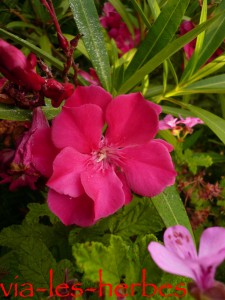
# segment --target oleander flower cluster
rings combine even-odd
[[[159,139],[154,139],[159,127],[158,115],[161,111],[160,106],[145,100],[140,93],[121,95],[113,99],[111,95],[100,87],[95,86],[77,87],[73,95],[67,100],[60,113],[53,121],[52,126],[39,129],[32,136],[31,155],[32,164],[38,172],[49,178],[47,184],[49,188],[48,197],[48,204],[50,208],[61,220],[65,225],[76,224],[80,226],[90,226],[100,219],[114,213],[124,205],[129,203],[132,199],[132,192],[145,196],[151,197],[163,191],[166,187],[174,184],[176,174],[170,154],[172,147],[167,143]]]

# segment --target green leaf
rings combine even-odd
[[[151,59],[142,67],[137,71],[126,81],[123,84],[117,93],[122,94],[127,92],[130,90],[137,84],[148,74],[151,72],[161,64],[165,60],[171,56],[179,50],[186,44],[190,42],[194,38],[216,20],[218,19],[218,15],[214,17],[205,22],[204,23],[197,26],[191,31],[180,37],[169,44]]]
[[[110,232],[113,234],[122,236],[124,238],[128,238],[136,235],[152,233],[158,232],[163,229],[163,223],[156,210],[152,204],[150,199],[146,198],[139,198],[135,197],[130,204],[124,207],[119,213],[115,215],[110,224]]]
[[[40,217],[44,217],[45,216],[49,217],[51,223],[54,224],[60,221],[59,220],[52,212],[51,212],[46,203],[45,204],[35,203],[29,203],[28,206],[29,211],[26,216],[26,220],[27,224],[35,224],[39,223],[39,221]]]
[[[189,149],[186,149],[184,153],[184,158],[188,166],[190,171],[195,175],[199,166],[202,166],[206,168],[212,165],[213,164],[213,160],[212,159],[209,155],[201,153],[195,153]]]
[[[225,74],[221,74],[216,76],[210,77],[206,79],[200,80],[196,82],[191,84],[186,87],[180,89],[178,88],[176,89],[178,90],[174,91],[173,95],[182,95],[198,93],[225,93]],[[170,91],[167,95],[167,96],[170,95]]]
[[[130,0],[132,3],[135,9],[142,19],[147,28],[150,28],[151,26],[151,25],[149,21],[141,7],[136,0]]]
[[[139,47],[133,59],[127,69],[125,73],[125,79],[129,78],[148,61],[155,55],[160,51],[172,40],[179,25],[189,2],[189,0],[172,0],[167,2],[161,13],[152,26],[149,31],[145,39]]]
[[[165,189],[165,191],[158,195],[152,198],[152,201],[156,208],[163,221],[167,228],[168,227],[173,226],[178,224],[181,225],[185,226],[190,232],[193,235],[192,229],[188,217],[181,199],[180,199],[179,195],[174,186]]]
[[[51,55],[39,48],[27,41],[5,30],[1,28],[0,29],[0,35],[4,36],[8,38],[21,45],[22,46],[26,47],[35,54],[40,56],[45,59],[49,62],[54,66],[60,70],[63,70],[64,68],[63,63]]]
[[[159,17],[160,11],[160,10],[157,0],[148,0],[148,4],[150,8],[154,19],[157,19],[158,15]]]
[[[131,34],[134,35],[134,28],[129,16],[129,14],[128,14],[124,5],[120,0],[109,0],[109,1],[114,7],[118,13],[119,13],[123,20],[126,24]]]
[[[32,118],[32,113],[30,110],[22,109],[16,107],[12,107],[4,104],[0,104],[0,119],[18,121],[30,121]],[[54,108],[50,106],[44,106],[46,107],[42,107],[42,109],[47,119],[49,120],[53,119],[56,115],[58,115],[61,110],[61,107],[57,108]]]
[[[93,0],[69,0],[70,6],[76,23],[80,33],[83,35],[83,40],[87,51],[90,57],[92,63],[104,88],[109,91],[111,90],[111,83],[109,59],[107,53],[104,41],[104,37],[103,35],[102,28],[100,25],[96,8]]]
[[[191,105],[185,105],[185,108],[189,109],[189,110],[202,120],[218,137],[225,145],[225,120],[212,113],[205,110],[201,108]]]
[[[225,6],[225,0],[222,0],[222,1],[220,5],[216,10],[214,14],[219,16],[215,22],[206,30],[204,38],[204,41],[202,45],[201,51],[198,56],[196,61],[195,68],[191,71],[193,71],[193,73],[201,67],[213,54],[216,51],[223,41],[225,37],[225,12],[224,14]],[[189,76],[190,70],[192,67],[192,61],[196,58],[192,57],[189,62],[186,68],[185,69],[181,79],[181,82],[185,82],[188,76]]]
[[[191,113],[189,110],[185,109],[183,109],[175,107],[163,105],[161,105],[162,109],[162,112],[166,114],[172,114],[173,116],[177,116],[181,115],[183,117],[195,116],[195,114]]]
[[[76,260],[77,265],[85,272],[85,278],[86,278],[94,282],[99,282],[100,276],[100,270],[102,270],[102,282],[112,284],[114,287],[119,284],[124,274],[126,276],[125,280],[127,284],[134,282],[135,276],[135,266],[132,262],[132,259],[130,247],[125,243],[121,237],[111,235],[110,247],[106,247],[102,244],[97,242],[89,242],[82,244],[78,244],[78,243],[73,246],[73,254]]]

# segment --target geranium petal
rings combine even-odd
[[[32,136],[30,146],[31,144],[31,160],[34,167],[43,175],[47,177],[50,177],[52,173],[53,169],[53,162],[59,150],[54,146],[51,140],[51,129],[49,128],[46,128],[42,129],[36,130]]]
[[[96,221],[101,218],[106,217],[114,213],[119,209],[125,204],[125,197],[123,189],[123,184],[115,173],[112,169],[108,169],[96,171],[94,168],[90,168],[89,170],[81,174],[81,180],[85,191],[90,198],[94,200],[95,206],[95,219]]]
[[[136,145],[145,143],[151,140],[156,134],[158,130],[158,116],[155,109],[150,106],[148,101],[144,99],[140,93],[135,93],[127,95],[122,95],[117,97],[108,105],[106,113],[106,121],[108,125],[106,136],[110,143],[121,147],[131,145]]]
[[[210,260],[211,260],[211,264],[215,264],[217,265],[221,263],[224,260],[225,256],[225,228],[219,227],[210,227],[212,228],[208,228],[202,233],[200,241],[199,252],[199,257],[203,259],[206,258]]]
[[[165,231],[164,236],[164,243],[167,249],[172,252],[178,256],[182,259],[197,259],[197,255],[196,248],[193,241],[192,237],[190,233],[185,227],[180,225],[175,225],[177,226],[170,227]]]
[[[61,194],[68,195],[72,197],[77,197],[84,193],[83,187],[81,183],[80,174],[84,171],[85,167],[85,163],[89,158],[89,156],[80,153],[71,147],[67,147],[60,152],[57,156],[53,164],[53,173],[51,177],[47,183],[47,186]]]
[[[54,143],[58,148],[62,149],[69,146],[72,147],[82,153],[90,153],[93,149],[97,149],[102,135],[102,129],[104,124],[103,113],[100,107],[96,105],[92,104],[87,104],[79,107],[73,108],[64,107],[61,113],[53,120],[52,131],[52,139]]]
[[[131,191],[129,186],[128,185],[126,178],[124,174],[120,172],[117,172],[116,174],[119,178],[121,181],[123,185],[123,189],[125,197],[125,204],[128,204],[132,201],[133,195]]]
[[[174,184],[176,175],[172,161],[169,153],[167,149],[162,143],[151,141],[151,142],[142,146],[128,147],[118,151],[118,155],[121,157],[121,167],[125,173],[128,184],[133,191],[138,194],[145,196],[151,197],[156,195],[163,191],[166,187]]]
[[[154,262],[163,270],[170,273],[191,278],[195,280],[196,279],[194,274],[193,273],[194,266],[193,262],[187,260],[183,260],[180,258],[174,253],[169,251],[167,248],[160,244],[156,242],[151,242],[148,247],[148,249]]]
[[[97,86],[80,86],[76,88],[74,93],[67,99],[65,105],[63,106],[70,107],[75,107],[80,106],[84,104],[95,104],[101,107],[104,113],[105,112],[107,105],[112,101],[112,97],[111,94],[106,91],[102,88]]]
[[[90,226],[94,224],[94,204],[92,200],[85,194],[81,195],[80,197],[74,198],[68,196],[62,195],[50,189],[48,195],[48,204],[51,211],[56,215],[57,215],[64,225],[70,225],[75,224],[83,227]]]

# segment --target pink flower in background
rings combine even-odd
[[[225,258],[225,228],[215,227],[206,229],[203,233],[200,240],[199,252],[198,255],[191,236],[188,230],[184,226],[176,225],[178,226],[171,227],[166,230],[164,234],[164,246],[156,242],[151,242],[148,247],[148,249],[153,259],[158,266],[165,271],[174,274],[188,277],[193,279],[200,292],[204,292],[213,288],[217,285],[214,278],[215,276],[216,268],[222,263]],[[224,299],[222,298],[209,298],[212,299]]]
[[[79,69],[78,74],[82,77],[88,82],[93,85],[100,86],[101,86],[101,84],[96,72],[93,68],[90,68],[89,71],[89,73],[82,70],[80,70]]]
[[[114,213],[125,204],[129,203],[132,198],[131,191],[144,196],[154,196],[164,190],[168,186],[174,184],[176,173],[169,152],[173,148],[162,140],[153,140],[158,130],[158,116],[161,110],[159,106],[145,100],[140,93],[136,93],[128,95],[121,95],[113,99],[111,95],[100,87],[90,86],[88,87],[78,87],[73,94],[67,101],[60,114],[53,120],[51,136],[52,141],[59,152],[53,163],[53,172],[47,184],[49,188],[48,203],[50,208],[62,221],[65,225],[76,224],[80,226],[90,226],[101,218],[106,217]],[[40,156],[37,152],[36,158],[34,157],[35,165],[40,171],[48,163],[47,159],[43,164],[40,160]],[[43,149],[48,147],[48,140],[36,139],[36,145],[41,144]],[[107,124],[107,128],[103,136],[105,124]]]
[[[196,44],[196,38],[184,46],[185,55],[188,61],[190,59],[194,52]],[[193,22],[191,21],[184,21],[180,26],[180,34],[183,35],[192,30],[195,26]],[[207,63],[211,62],[213,60],[222,54],[223,52],[219,47],[212,56],[208,59]]]
[[[30,54],[27,58],[20,50],[1,39],[0,40],[0,72],[9,80],[33,90],[38,91],[42,88],[41,87],[45,80],[39,75],[35,71],[36,62],[36,58],[34,54]]]
[[[162,120],[159,121],[159,130],[167,130],[167,129],[171,130],[173,135],[180,137],[180,134],[183,130],[184,136],[181,138],[183,138],[189,133],[190,135],[193,131],[192,127],[193,127],[198,124],[202,124],[204,123],[201,119],[193,117],[182,118],[182,116],[179,116],[179,118],[175,118],[171,115],[169,114]],[[186,126],[185,127],[181,126],[182,124]]]
[[[107,30],[108,34],[111,38],[115,40],[117,47],[121,50],[122,54],[127,52],[131,49],[137,46],[140,42],[140,30],[136,28],[134,30],[134,36],[133,38],[127,26],[122,20],[120,16],[114,8],[108,1],[104,5],[103,10],[104,16],[100,17],[100,21],[103,27]]]

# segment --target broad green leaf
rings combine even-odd
[[[51,47],[51,43],[47,35],[45,34],[43,34],[39,39],[39,44],[41,49],[47,53],[51,55],[52,55]]]
[[[15,21],[8,23],[6,26],[7,29],[22,28],[30,28],[34,29],[40,36],[42,34],[42,30],[38,27],[32,24],[23,22],[24,21]]]
[[[179,195],[174,186],[166,188],[161,194],[160,194],[152,198],[152,201],[154,205],[162,219],[166,227],[168,227],[176,225],[182,225],[186,227],[190,232],[193,235],[192,229],[188,217],[181,199]]]
[[[85,271],[85,278],[86,278],[94,282],[99,282],[100,276],[100,270],[102,270],[102,281],[105,283],[111,283],[114,287],[119,284],[124,274],[126,277],[126,283],[128,284],[136,281],[132,281],[135,279],[135,266],[132,262],[132,252],[129,246],[125,243],[121,237],[112,235],[109,248],[105,246],[101,243],[95,242],[89,242],[82,244],[76,243],[73,247],[73,254],[76,260],[78,266],[81,270]]]
[[[148,3],[152,13],[154,19],[157,19],[158,15],[159,17],[160,11],[160,10],[157,0],[148,0]]]
[[[188,110],[175,107],[163,105],[161,105],[162,109],[162,112],[166,114],[172,114],[173,116],[177,116],[181,115],[183,117],[196,116]]]
[[[172,40],[179,25],[189,2],[189,0],[170,0],[165,6],[157,19],[150,29],[145,39],[139,47],[125,74],[125,78],[127,79],[129,78],[148,61],[168,44]]]
[[[191,31],[175,40],[169,44],[151,59],[142,67],[137,71],[126,81],[123,84],[117,93],[122,94],[127,92],[130,90],[137,84],[148,74],[151,72],[161,64],[165,60],[171,56],[179,50],[186,44],[192,40],[200,33],[213,23],[218,17],[218,15],[199,25]]]
[[[190,171],[195,175],[196,175],[198,168],[199,167],[201,166],[206,168],[212,165],[213,164],[213,160],[212,159],[209,155],[202,153],[195,153],[191,150],[190,149],[186,149],[184,152],[184,158],[187,164]]]
[[[92,63],[104,88],[109,91],[111,90],[110,66],[103,35],[102,28],[100,25],[98,16],[96,8],[93,0],[69,0],[70,6],[76,23],[80,33],[83,35],[82,39],[83,39],[86,49],[90,57]]]
[[[135,235],[145,234],[158,232],[163,229],[163,223],[155,208],[152,204],[150,199],[146,198],[139,198],[135,197],[130,204],[124,207],[119,213],[115,215],[110,224],[110,232],[115,235],[119,235],[125,238],[129,238]],[[151,222],[149,221],[151,218]]]
[[[221,74],[223,75],[220,75],[201,80],[189,85],[186,87],[179,89],[178,87],[174,92],[173,90],[171,94],[170,91],[166,96],[168,97],[172,95],[182,95],[200,93],[220,93],[224,94],[225,92],[225,74]]]
[[[58,222],[59,222],[59,220],[50,210],[47,204],[46,203],[42,204],[38,203],[29,203],[28,206],[29,211],[26,215],[26,223],[29,224],[35,224],[39,223],[40,216],[41,217],[45,216],[49,217],[51,223],[54,224]]]
[[[201,67],[213,54],[216,51],[223,41],[225,37],[225,12],[224,14],[225,8],[225,0],[222,0],[222,1],[218,8],[216,9],[215,14],[219,16],[215,22],[206,30],[204,38],[204,41],[202,45],[202,49],[197,58],[197,61],[193,70],[192,69],[193,73]],[[189,62],[186,68],[185,69],[181,79],[181,82],[185,82],[188,77],[192,67],[192,61],[196,58],[192,57]]]
[[[12,107],[8,105],[0,104],[0,119],[18,121],[30,121],[32,118],[32,112],[29,110],[19,108],[15,107]],[[47,119],[51,120],[52,119],[57,115],[58,115],[61,110],[61,107],[57,108],[54,108],[49,105],[49,106],[42,107],[42,109]]]

